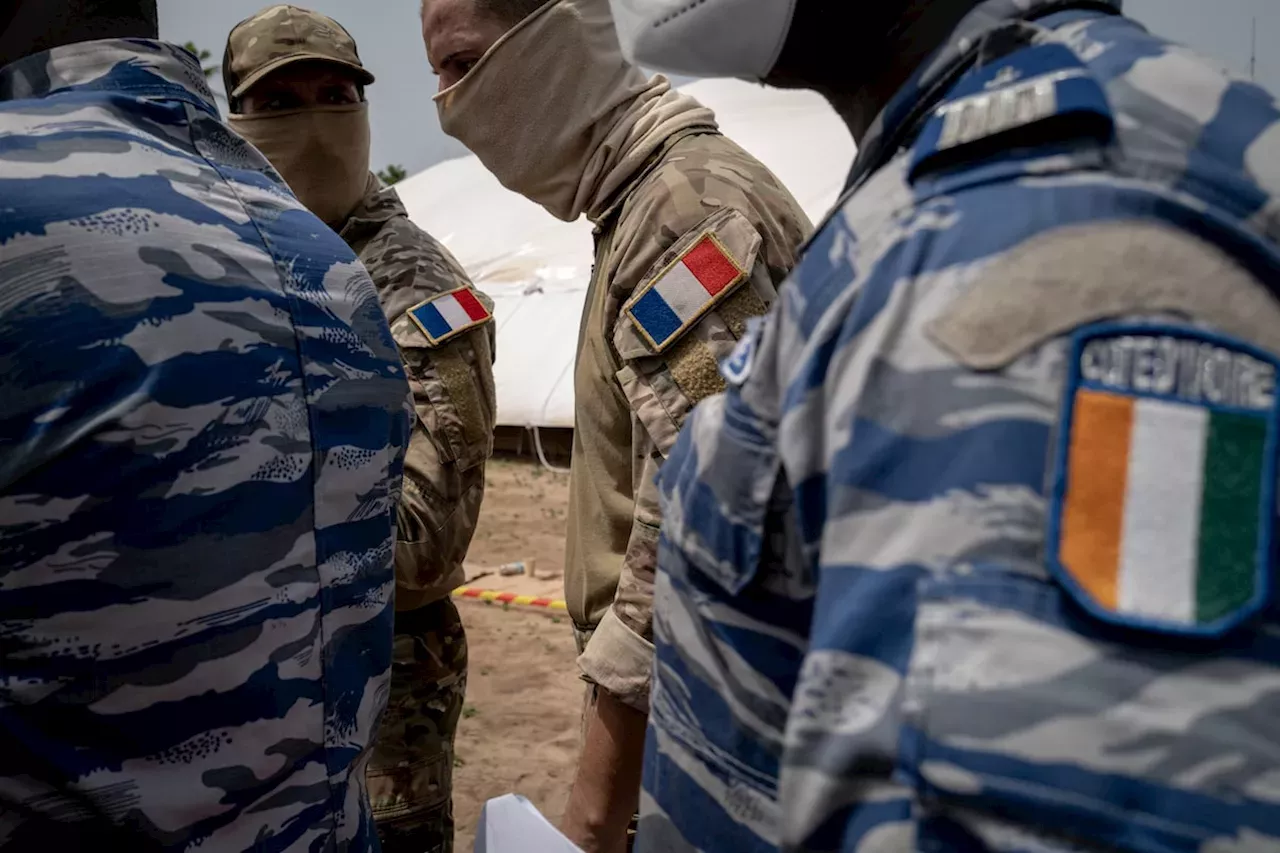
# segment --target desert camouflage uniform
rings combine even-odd
[[[449,593],[464,582],[463,562],[475,530],[485,486],[485,462],[491,453],[496,406],[493,380],[494,328],[493,320],[434,346],[407,314],[425,300],[471,285],[465,272],[445,247],[410,222],[399,196],[371,175],[367,195],[339,232],[369,269],[409,377],[417,416],[406,459],[404,487],[398,512],[396,632],[389,705],[380,728],[368,772],[370,793],[385,851],[411,850],[415,853],[446,853],[452,849],[454,830],[451,795],[454,738],[463,707],[466,682],[467,648],[462,622]],[[491,313],[492,302],[479,291],[472,291]]]
[[[812,226],[795,199],[762,164],[712,128],[678,132],[596,220],[596,263],[581,326],[575,381],[576,417],[571,483],[566,581],[567,602],[581,645],[580,669],[589,681],[637,709],[647,710],[652,660],[652,601],[659,521],[655,476],[692,405],[723,388],[716,361],[730,352],[749,318],[764,313]],[[747,274],[742,283],[661,350],[645,340],[623,309],[706,234],[715,235]]]
[[[298,204],[262,156],[224,128],[196,58],[178,48],[143,40],[84,43],[28,58],[0,71],[0,371],[0,820],[0,848],[17,850],[376,850],[364,778],[374,726],[385,704],[391,652],[393,524],[408,426],[405,376],[371,281],[348,247]]]
[[[1276,370],[1280,353],[1280,207],[1280,109],[1269,94],[1144,31],[1113,4],[996,0],[981,5],[884,111],[861,147],[853,191],[811,244],[767,322],[724,364],[731,388],[696,410],[661,474],[663,530],[657,586],[657,656],[639,849],[765,851],[1274,851],[1280,848],[1280,614],[1275,593]],[[1204,494],[1251,488],[1219,540],[1203,539],[1201,561],[1220,560],[1215,582],[1249,581],[1252,599],[1231,599],[1212,622],[1179,623],[1163,611],[1177,565],[1132,551],[1138,541],[1156,552],[1196,531],[1170,514],[1141,515],[1201,472],[1192,454],[1160,456],[1206,416],[1271,439],[1205,473]],[[1084,541],[1100,556],[1122,528],[1077,527],[1073,517],[1103,519],[1105,506],[1077,505],[1075,495],[1129,488],[1127,470],[1159,486],[1142,506],[1126,505],[1121,546],[1144,582],[1109,605],[1082,581],[1103,562],[1063,556]],[[1091,427],[1082,413],[1133,411],[1134,433]],[[1186,346],[1213,359],[1176,375],[1171,358]],[[1128,463],[1110,447],[1118,435],[1130,441]],[[1218,363],[1248,366],[1225,384]],[[1076,469],[1077,453],[1100,464]]]

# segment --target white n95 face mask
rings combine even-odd
[[[796,0],[631,0],[610,0],[613,15],[624,54],[631,63],[673,73],[705,77],[734,77],[756,80],[766,77],[776,64],[790,29]]]

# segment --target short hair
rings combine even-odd
[[[474,0],[476,9],[483,15],[497,21],[510,29],[547,3],[554,0]],[[421,8],[425,11],[425,0]]]
[[[501,22],[509,28],[513,27],[528,17],[544,5],[553,0],[476,0],[477,9],[483,14]]]

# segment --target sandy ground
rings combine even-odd
[[[569,621],[562,613],[487,605],[479,601],[457,600],[468,631],[470,657],[467,702],[458,736],[454,786],[457,853],[470,853],[481,808],[486,800],[511,792],[527,796],[550,820],[558,823],[568,796],[577,755],[583,689],[574,665],[575,648]],[[495,458],[490,464],[481,520],[468,558],[469,585],[484,589],[563,598],[562,575],[568,479],[522,460]],[[500,577],[496,567],[516,561],[534,562],[535,576]]]

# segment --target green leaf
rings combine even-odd
[[[182,46],[187,50],[196,56],[201,64],[204,76],[208,79],[213,77],[220,69],[220,65],[216,64],[206,64],[212,57],[212,53],[205,49],[199,48],[193,41],[188,41]]]
[[[408,175],[406,170],[401,166],[397,164],[391,164],[384,169],[377,172],[379,178],[386,186],[391,186],[405,179]]]

